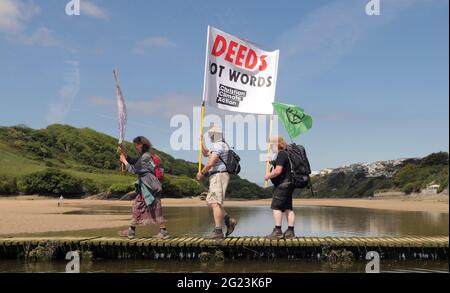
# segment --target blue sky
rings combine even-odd
[[[169,126],[169,118],[176,113],[192,113],[192,106],[200,104],[203,85],[203,72],[207,24],[232,34],[251,40],[266,49],[280,49],[280,56],[276,100],[301,106],[316,119],[313,129],[296,140],[307,148],[314,170],[356,162],[426,155],[435,151],[448,151],[449,93],[448,0],[380,0],[381,16],[365,15],[366,0],[324,1],[215,1],[81,0],[81,16],[66,16],[65,11],[66,0],[0,0],[0,64],[1,104],[0,125],[24,124],[38,129],[56,122],[91,128],[117,137],[116,109],[110,102],[115,100],[112,69],[119,68],[123,91],[129,107],[128,140],[140,134],[150,137],[155,146],[177,157],[197,161],[197,151],[174,151],[170,149],[169,138],[173,130]],[[242,176],[256,182],[262,182],[264,164],[258,161],[259,151],[241,151],[244,167]]]

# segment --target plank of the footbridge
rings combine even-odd
[[[298,237],[297,236],[296,241],[297,246],[306,246],[306,238],[304,237]]]
[[[320,242],[318,237],[311,237],[310,239],[312,243],[313,246],[320,247],[321,243],[322,242]]]
[[[206,240],[202,237],[200,238],[196,241],[192,243],[192,246],[195,247],[199,247],[202,242]]]
[[[441,247],[449,247],[449,237],[447,236],[444,236],[440,237],[436,237],[436,241],[438,242]]]
[[[293,239],[286,239],[285,242],[285,246],[288,247],[292,247],[293,245]]]
[[[160,239],[156,239],[155,244],[153,244],[157,246],[155,247],[164,247],[166,246],[167,240]]]
[[[413,242],[414,242],[415,245],[416,243],[416,247],[423,247],[425,243],[425,241],[419,237],[415,236],[413,237],[411,237]]]
[[[228,242],[228,246],[231,247],[232,247],[236,246],[236,242],[240,239],[236,237],[234,237]]]
[[[414,236],[408,236],[404,238],[409,242],[410,247],[422,247],[423,245],[423,241],[418,239],[418,237]]]
[[[223,239],[221,243],[222,248],[223,247],[227,247],[229,242],[230,242],[232,238],[230,237],[226,237],[228,238]]]
[[[186,243],[193,239],[193,237],[186,237],[186,238],[179,241],[177,245],[179,247],[186,247]]]
[[[391,247],[402,247],[402,243],[401,239],[400,239],[397,237],[387,237],[387,238],[390,242],[391,243]]]
[[[198,246],[195,244],[198,243],[198,242],[203,240],[203,238],[201,237],[196,237],[196,238],[191,241],[190,240],[189,247],[194,247]]]
[[[424,237],[428,239],[429,239],[430,242],[434,244],[432,245],[435,247],[442,247],[440,246],[444,243],[442,242],[440,237]]]
[[[324,242],[321,244],[326,245],[332,245],[333,243],[333,238],[329,236],[325,236],[327,237],[322,237],[324,238]]]
[[[153,237],[146,237],[144,241],[143,242],[143,246],[148,247],[149,247],[153,248],[157,246],[157,243],[158,239]]]
[[[319,243],[320,246],[325,245],[326,241],[327,240],[323,237],[318,237],[317,239]]]
[[[251,246],[252,242],[252,238],[250,237],[245,237],[243,243],[244,246]]]
[[[148,243],[148,238],[144,237],[143,238],[139,238],[138,241],[136,241],[135,245],[139,247],[143,247],[147,245],[145,244]]]
[[[173,239],[168,243],[168,246],[173,247],[178,247],[178,244],[187,238],[188,237],[177,237]]]
[[[422,237],[420,238],[424,240],[426,244],[424,244],[428,247],[438,247],[437,242],[438,241],[436,241],[430,237]]]
[[[295,247],[299,247],[300,245],[298,238],[298,237],[294,238],[292,240],[292,246]]]
[[[353,244],[353,242],[351,238],[349,237],[341,237],[339,238],[343,240],[342,241],[343,245],[341,246],[352,246]]]
[[[195,237],[193,238],[186,243],[186,247],[193,247],[193,244],[198,241],[200,241],[198,240],[203,238],[200,237]]]
[[[379,247],[386,247],[388,243],[385,239],[386,238],[380,237],[376,237],[377,245]]]
[[[137,246],[137,242],[141,239],[136,238],[134,239],[129,240],[127,246],[130,247],[135,247]]]
[[[402,246],[404,247],[411,248],[409,247],[414,247],[417,245],[414,243],[414,239],[410,237],[402,236],[404,237],[400,237],[400,239],[402,242]]]
[[[203,248],[204,247],[209,247],[216,246],[220,245],[222,240],[220,239],[202,239],[198,244],[198,246]]]
[[[391,241],[386,237],[379,237],[380,245],[382,247],[393,247],[393,245],[392,241]]]
[[[337,246],[345,246],[346,242],[345,244],[345,239],[342,237],[335,237],[334,240]]]

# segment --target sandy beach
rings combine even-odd
[[[34,233],[64,231],[121,227],[129,224],[130,216],[124,215],[92,215],[66,214],[88,208],[104,206],[131,206],[131,202],[126,201],[76,199],[65,199],[62,207],[57,207],[57,200],[53,198],[45,198],[34,196],[23,196],[21,197],[6,197],[0,198],[0,234]],[[448,196],[417,196],[413,197],[378,198],[370,199],[294,199],[294,206],[330,206],[410,211],[419,211],[441,213],[449,213],[449,205]],[[205,202],[197,198],[187,199],[163,199],[163,206],[204,206]],[[229,200],[224,203],[228,206],[270,206],[270,199],[263,200]]]

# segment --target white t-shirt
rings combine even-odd
[[[218,155],[222,160],[219,159],[213,166],[210,170],[210,172],[222,172],[227,170],[225,164],[221,161],[227,162],[228,156],[228,152],[229,148],[225,142],[221,140],[214,143],[211,149],[211,152]]]

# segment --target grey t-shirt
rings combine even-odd
[[[226,171],[226,165],[221,161],[227,162],[228,156],[228,151],[229,149],[227,145],[224,141],[218,141],[213,144],[213,145],[211,149],[211,152],[218,155],[222,160],[219,159],[213,166],[210,170],[210,172],[221,172]]]

